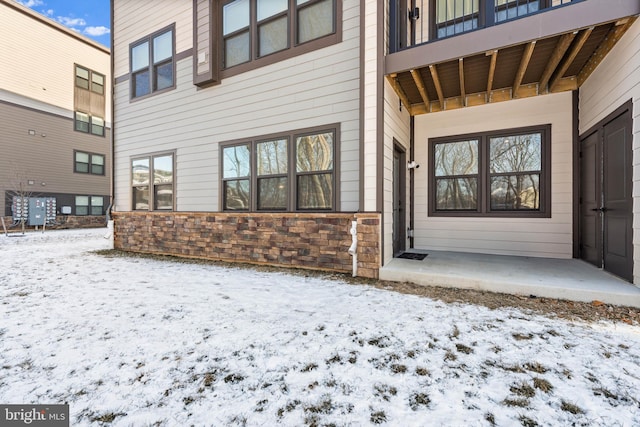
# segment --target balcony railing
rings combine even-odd
[[[389,49],[391,53],[424,43],[499,24],[514,19],[549,9],[584,0],[390,0],[390,42]]]

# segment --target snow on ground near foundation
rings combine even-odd
[[[397,426],[452,425],[567,425],[640,426],[640,327],[609,323],[587,324],[547,318],[514,309],[494,310],[465,304],[452,304],[322,278],[139,258],[98,256],[90,251],[108,247],[104,229],[29,233],[24,237],[0,237],[0,403],[70,404],[72,426],[103,425],[123,426],[324,425],[363,426],[377,424]]]

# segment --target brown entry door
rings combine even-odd
[[[632,210],[632,177],[631,116],[630,109],[625,109],[623,112],[605,121],[592,133],[581,140],[581,211],[580,238],[581,258],[628,281],[633,280]]]

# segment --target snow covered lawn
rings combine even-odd
[[[350,426],[498,425],[503,426],[567,425],[640,426],[640,327],[609,323],[588,324],[552,319],[514,309],[494,310],[470,305],[452,304],[322,278],[131,257],[105,257],[90,251],[108,247],[104,229],[32,233],[22,237],[0,237],[0,403],[69,404],[73,426],[100,425],[127,426],[321,425]]]

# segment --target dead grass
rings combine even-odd
[[[562,410],[570,413],[575,415],[580,414],[584,414],[584,410],[580,408],[580,407],[574,404],[564,400],[562,400],[561,404],[561,408]]]
[[[553,390],[553,386],[550,382],[545,379],[538,377],[534,377],[533,379],[533,383],[535,388],[540,390],[545,393],[549,393]]]
[[[531,398],[535,396],[535,389],[525,382],[521,382],[521,383],[514,385],[510,387],[510,391],[515,394],[526,398]]]

